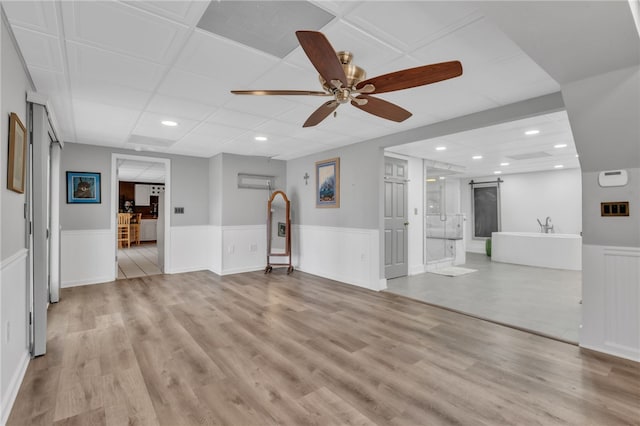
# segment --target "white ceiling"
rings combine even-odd
[[[118,177],[118,181],[140,182],[155,183],[165,183],[165,167],[164,163],[159,163],[126,159],[119,159],[117,165]]]
[[[356,64],[366,69],[369,77],[405,68],[444,61],[461,60],[465,72],[461,77],[439,83],[379,96],[411,111],[413,116],[401,124],[384,120],[347,105],[340,106],[336,119],[330,117],[315,128],[302,128],[302,123],[325,99],[314,97],[276,97],[234,96],[228,92],[233,89],[287,89],[320,90],[316,72],[300,47],[281,59],[195,27],[209,4],[204,1],[97,2],[91,1],[2,2],[38,92],[49,96],[57,115],[61,136],[65,141],[206,157],[222,152],[290,159],[559,91],[559,85],[477,10],[473,2],[406,2],[318,1],[312,3],[337,17],[321,29],[337,50],[352,50]],[[161,125],[160,120],[174,120],[180,124],[172,129]],[[269,137],[268,142],[255,142],[257,134]],[[462,144],[455,136],[450,142]]]
[[[394,153],[413,156],[430,160],[427,164],[435,169],[446,170],[460,177],[477,177],[491,175],[498,171],[502,174],[524,173],[536,171],[567,169],[580,167],[578,158],[566,111],[561,111],[555,113],[533,117],[431,139],[389,148],[387,150]],[[538,130],[538,134],[528,135],[524,132]],[[521,156],[535,156],[539,158],[517,159]],[[443,146],[446,150],[436,150]],[[475,155],[483,158],[474,159]]]

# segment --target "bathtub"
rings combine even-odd
[[[548,268],[574,270],[582,270],[582,239],[580,235],[569,234],[510,232],[493,232],[492,237],[492,261]]]

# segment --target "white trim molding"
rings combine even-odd
[[[292,241],[294,266],[301,271],[342,282],[377,291],[384,290],[386,286],[386,280],[380,277],[379,252],[379,245],[380,233],[378,229],[343,228],[339,227],[299,225],[293,225]]]
[[[2,394],[2,401],[0,409],[0,425],[5,425],[8,420],[11,410],[16,399],[21,385],[23,381],[31,358],[29,352],[25,350],[9,383],[6,394]]]
[[[640,362],[640,247],[619,247],[588,245],[583,245],[583,317],[579,346]]]
[[[198,226],[179,226],[170,228],[171,236],[170,240],[172,245],[170,252],[172,253],[171,263],[171,269],[165,272],[171,274],[205,270],[211,269],[211,259],[213,235],[213,230],[211,226],[207,225],[200,225]]]
[[[262,270],[266,265],[267,237],[266,224],[258,225],[221,226],[221,271],[220,275],[225,275]]]

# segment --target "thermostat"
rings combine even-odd
[[[610,171],[603,171],[599,173],[598,178],[598,182],[601,187],[608,187],[625,186],[628,182],[628,175],[626,170],[612,170]]]

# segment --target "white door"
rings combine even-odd
[[[384,194],[384,222],[385,226],[384,237],[385,278],[390,279],[408,275],[408,236],[407,228],[409,224],[407,218],[407,186],[408,166],[407,161],[389,157],[385,157]]]

